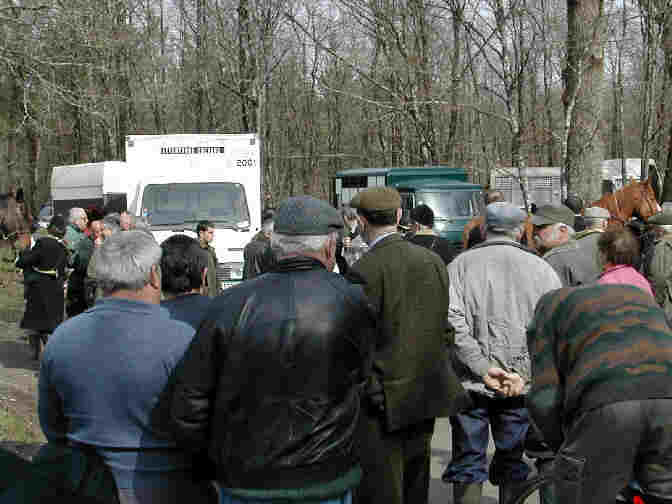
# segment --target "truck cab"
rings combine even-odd
[[[375,168],[344,170],[336,173],[332,183],[332,203],[337,207],[348,204],[357,192],[371,187],[382,186],[396,187],[402,198],[402,210],[406,216],[416,205],[425,204],[434,210],[435,217],[434,230],[442,237],[461,247],[463,226],[474,217],[482,214],[484,210],[483,188],[479,185],[469,183],[466,169],[443,166]]]
[[[415,183],[412,187],[404,186],[397,187],[402,197],[404,214],[420,204],[428,205],[433,211],[435,220],[434,230],[438,235],[450,241],[456,245],[462,243],[462,235],[465,225],[475,217],[483,214],[485,207],[483,189],[480,185],[456,181],[451,182],[431,181]]]

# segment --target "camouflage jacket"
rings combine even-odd
[[[531,358],[532,386],[527,396],[527,404],[532,419],[541,430],[546,441],[556,450],[562,442],[562,430],[581,412],[616,402],[660,398],[672,398],[672,336],[662,311],[649,294],[634,286],[610,284],[558,289],[543,296],[537,305],[534,317],[527,330],[527,342]]]

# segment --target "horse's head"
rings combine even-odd
[[[652,183],[651,176],[645,181],[634,182],[627,186],[624,190],[629,189],[629,196],[633,203],[633,215],[639,216],[644,221],[663,210],[656,199]]]
[[[22,197],[16,198],[23,195],[22,189],[18,189],[6,194],[0,196],[0,230],[6,239],[15,240],[17,235],[31,232],[33,217]]]

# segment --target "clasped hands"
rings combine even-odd
[[[483,380],[487,388],[493,390],[498,394],[507,397],[514,397],[522,394],[525,384],[523,378],[515,372],[508,372],[498,367],[491,367],[483,378]]]

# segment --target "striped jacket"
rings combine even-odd
[[[666,322],[663,310],[659,308],[652,297],[637,287],[611,284],[558,289],[543,296],[537,305],[534,317],[527,331],[528,348],[531,357],[532,387],[527,397],[530,416],[543,433],[546,441],[556,450],[562,444],[562,429],[570,424],[579,413],[614,402],[672,397],[672,334]]]

